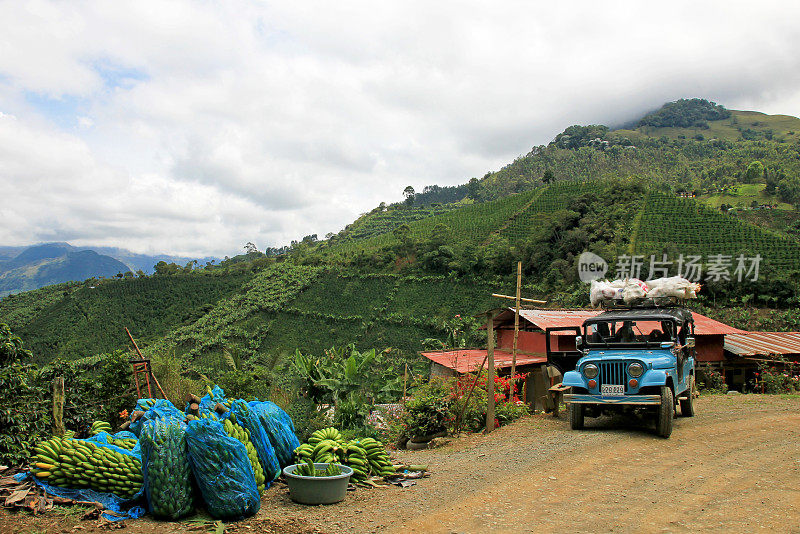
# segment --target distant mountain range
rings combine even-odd
[[[17,247],[0,246],[0,297],[13,293],[30,290],[53,284],[71,281],[79,281],[94,277],[109,277],[129,271],[135,272],[140,270],[148,274],[153,272],[155,264],[162,261],[184,265],[194,258],[165,255],[151,255],[137,254],[127,250],[113,247],[76,247],[64,242]],[[201,265],[218,258],[207,257],[197,259]]]

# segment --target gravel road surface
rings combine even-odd
[[[400,533],[521,532],[693,532],[701,530],[737,532],[800,532],[800,398],[754,395],[702,396],[696,403],[696,418],[677,418],[671,439],[657,438],[649,422],[631,418],[587,419],[587,429],[572,432],[565,417],[530,416],[488,435],[467,435],[436,449],[395,454],[403,463],[430,464],[431,476],[408,488],[357,489],[341,504],[308,508],[289,501],[287,488],[281,483],[266,491],[259,514],[245,521],[226,525],[226,532],[344,533],[395,532]],[[0,510],[0,532],[90,532],[102,529],[98,523],[71,516],[37,518]],[[169,524],[143,519],[125,522],[125,531],[148,533],[184,532],[205,527],[187,523]]]

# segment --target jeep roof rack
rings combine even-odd
[[[685,299],[679,299],[675,297],[667,296],[661,297],[650,297],[638,298],[628,304],[623,301],[618,299],[609,299],[600,302],[600,307],[606,310],[627,310],[655,308],[664,308],[685,307]]]

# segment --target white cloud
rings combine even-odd
[[[800,57],[793,53],[800,41],[797,6],[780,3],[676,2],[660,6],[630,2],[538,4],[514,2],[500,4],[407,2],[373,3],[211,1],[57,2],[36,1],[0,3],[0,124],[0,184],[9,199],[1,208],[0,244],[18,244],[57,238],[79,243],[118,245],[136,250],[199,254],[231,254],[249,240],[262,247],[339,229],[381,201],[399,200],[405,185],[456,184],[499,167],[574,123],[620,123],[675,98],[702,96],[735,108],[753,108],[773,113],[800,114]]]

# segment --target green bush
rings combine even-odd
[[[725,393],[728,391],[728,387],[725,381],[724,375],[706,363],[698,366],[697,369],[697,373],[696,384],[699,391],[710,393]]]
[[[404,421],[406,434],[412,437],[432,434],[448,430],[452,422],[452,387],[448,380],[433,380],[417,388],[411,399],[406,402]]]
[[[781,358],[776,362],[759,362],[754,385],[755,391],[770,394],[794,393],[800,391],[800,376],[796,365]],[[775,368],[775,363],[780,364],[781,369]]]

